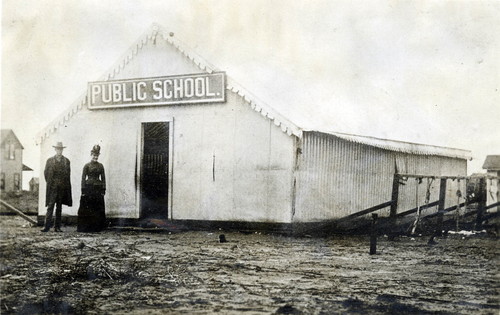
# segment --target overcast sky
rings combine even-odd
[[[1,128],[12,128],[26,149],[24,163],[35,169],[35,177],[40,170],[39,149],[35,144],[36,134],[84,93],[88,81],[98,80],[153,23],[157,23],[228,75],[300,126],[472,150],[474,158],[469,164],[469,173],[479,171],[487,154],[500,154],[500,1],[271,1],[172,1],[58,0],[2,0],[2,77]]]

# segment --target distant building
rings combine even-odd
[[[487,170],[488,174],[491,175],[496,176],[500,176],[500,155],[488,155],[486,158],[482,168],[486,170]]]
[[[0,190],[8,192],[13,191],[22,191],[22,171],[32,171],[32,169],[22,164],[22,154],[24,148],[14,133],[11,129],[1,129],[0,150],[1,159],[0,170]]]
[[[486,170],[488,175],[500,177],[500,155],[488,155],[486,158],[482,168]],[[500,186],[499,183],[500,180],[498,178],[496,179],[488,178],[486,186],[487,190],[487,205],[489,205],[498,202],[500,196],[498,187]],[[497,207],[498,211],[500,211],[500,207]]]
[[[38,192],[39,190],[39,178],[37,177],[33,177],[29,182],[29,190],[32,192]]]

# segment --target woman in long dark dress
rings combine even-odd
[[[95,145],[91,151],[92,160],[84,166],[82,174],[82,181],[81,185],[82,189],[82,193],[80,201],[80,207],[78,211],[78,223],[77,232],[97,232],[103,230],[106,226],[106,222],[104,198],[106,187],[105,173],[103,165],[97,161],[100,154],[100,145]]]

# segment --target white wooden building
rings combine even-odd
[[[100,161],[105,167],[107,181],[106,214],[108,218],[139,219],[158,217],[174,220],[281,223],[316,222],[338,218],[390,200],[394,172],[445,175],[466,175],[469,151],[316,130],[305,130],[274,110],[233,81],[225,72],[215,68],[182,46],[171,34],[154,25],[102,78],[88,84],[88,91],[54,122],[41,132],[39,139],[42,166],[54,152],[52,145],[61,140],[67,147],[63,153],[71,160],[74,205],[70,208],[64,207],[63,214],[75,216],[79,207],[80,179],[83,166],[90,160],[90,150],[95,143],[102,145]],[[45,215],[45,182],[42,178],[40,185],[39,216]],[[407,199],[402,197],[401,206],[413,206],[415,193],[410,191]]]

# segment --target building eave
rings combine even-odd
[[[166,32],[157,24],[153,24],[127,51],[98,81],[106,81],[113,80],[139,53],[149,41],[153,42],[160,39],[165,40],[198,67],[202,71],[210,73],[221,71],[204,59],[171,34]],[[301,137],[301,129],[296,125],[264,102],[260,100],[236,82],[231,77],[227,76],[227,84],[226,89],[235,93],[241,97],[252,109],[271,121],[284,132],[290,135]],[[38,145],[47,139],[86,106],[87,102],[87,91],[84,91],[69,108],[56,118],[37,135],[36,142]]]
[[[394,140],[378,138],[369,136],[365,136],[343,133],[333,131],[315,130],[304,130],[304,132],[317,132],[334,136],[341,139],[354,143],[358,143],[386,150],[391,151],[412,154],[434,156],[440,156],[460,159],[469,160],[472,158],[471,151],[460,149],[438,146],[416,143]]]

